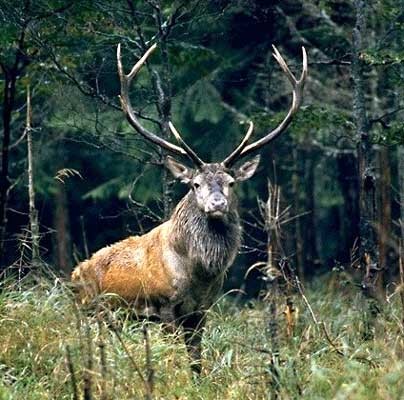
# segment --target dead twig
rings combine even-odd
[[[73,394],[72,397],[73,400],[79,400],[77,385],[73,361],[72,362],[71,350],[68,344],[65,348],[66,354],[66,361],[70,376],[70,381],[72,389]]]
[[[107,378],[107,367],[105,349],[105,343],[102,338],[103,336],[102,334],[103,332],[101,319],[99,317],[97,323],[98,321],[99,336],[100,338],[98,344],[99,352],[100,356],[101,378],[100,396],[100,400],[107,400],[108,398],[106,386]]]
[[[144,323],[143,328],[144,344],[145,348],[146,360],[146,371],[147,375],[146,382],[146,398],[147,400],[151,400],[154,387],[154,370],[152,365],[151,354],[150,342],[147,327]]]
[[[84,382],[83,395],[84,400],[92,400],[92,380],[93,358],[93,350],[91,334],[90,327],[87,321],[85,328],[86,344],[86,356],[84,374],[83,378]]]

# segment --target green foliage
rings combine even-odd
[[[390,145],[388,146],[397,145],[404,145],[404,123],[396,121],[388,125],[388,128],[377,132],[375,139],[375,142],[384,145]]]
[[[193,100],[189,111],[193,116],[195,122],[197,123],[205,121],[209,121],[213,124],[217,124],[223,116],[224,110],[219,106],[221,98],[219,93],[212,84],[206,81],[199,81],[189,90],[188,94]]]
[[[313,139],[319,141],[321,144],[334,146],[336,153],[339,149],[335,147],[335,138],[343,132],[345,135],[354,139],[354,125],[347,110],[341,110],[329,105],[315,105],[301,106],[301,112],[294,119],[291,131],[291,134],[296,143],[304,144]],[[259,122],[258,126],[264,129],[268,126],[276,126],[282,121],[285,116],[285,111],[270,116],[266,113],[261,113],[254,116]]]
[[[117,197],[118,199],[127,200],[131,190],[131,185],[123,182],[121,177],[117,177],[109,180],[95,187],[91,190],[82,196],[83,200],[91,199],[95,201],[108,201],[112,197]],[[146,200],[144,195],[139,197],[144,201]]]
[[[170,46],[170,63],[176,72],[175,76],[173,76],[173,85],[177,88],[176,91],[180,91],[186,88],[190,88],[194,84],[204,83],[203,80],[212,75],[220,67],[222,62],[224,62],[223,58],[219,56],[217,52],[210,48],[196,44],[184,42],[179,42]]]
[[[387,50],[383,50],[381,51],[371,52],[367,52],[362,54],[363,60],[367,63],[371,65],[390,65],[399,64],[404,62],[404,51],[394,52]]]

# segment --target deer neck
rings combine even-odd
[[[173,213],[171,220],[173,226],[170,241],[177,253],[188,258],[195,269],[210,275],[216,275],[226,271],[234,260],[240,246],[241,240],[241,229],[236,204],[232,204],[228,213],[225,219],[217,219],[209,218],[197,205],[195,197],[191,190],[181,201],[177,206]]]

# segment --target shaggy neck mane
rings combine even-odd
[[[199,266],[201,266],[208,274],[218,274],[225,271],[236,255],[240,245],[241,239],[241,233],[238,214],[235,203],[230,205],[230,210],[224,219],[219,219],[209,218],[197,205],[194,193],[191,190],[181,201],[177,206],[171,218],[173,225],[173,229],[171,233],[172,244],[177,252],[188,257]]]

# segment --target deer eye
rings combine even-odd
[[[233,187],[235,183],[236,182],[233,181],[229,182],[229,187]]]
[[[193,185],[194,189],[198,189],[200,186],[200,184],[196,182],[194,182]]]

